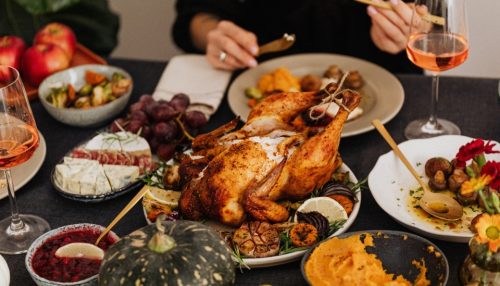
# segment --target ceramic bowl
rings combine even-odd
[[[78,230],[91,230],[102,231],[106,228],[99,225],[84,223],[79,223],[81,224],[76,224],[64,226],[49,231],[42,235],[33,242],[28,250],[25,260],[25,266],[30,275],[34,281],[38,286],[92,286],[97,285],[98,274],[97,274],[86,279],[75,282],[63,282],[51,281],[36,274],[32,266],[32,260],[37,249],[42,245],[48,240],[62,233],[67,232]],[[119,240],[119,238],[114,232],[110,231],[108,235],[114,239]]]
[[[129,74],[121,68],[104,65],[82,65],[62,71],[56,73],[46,78],[41,84],[38,91],[40,100],[44,107],[52,117],[61,122],[72,126],[85,127],[94,127],[102,125],[119,114],[126,106],[132,92],[133,84],[130,88],[127,93],[121,96],[117,99],[101,106],[94,107],[87,109],[65,108],[58,108],[54,106],[47,101],[47,97],[50,93],[53,86],[61,83],[66,84],[72,84],[77,90],[85,84],[85,71],[90,70],[106,75],[109,79],[115,71],[121,73],[127,78],[132,78]]]
[[[434,244],[426,239],[411,233],[388,230],[369,230],[363,231],[346,233],[336,236],[341,239],[360,234],[370,233],[373,239],[374,246],[366,247],[366,251],[371,254],[375,254],[382,263],[384,268],[387,272],[402,276],[411,281],[415,281],[419,272],[411,261],[424,261],[427,269],[426,278],[431,282],[430,285],[437,285],[442,286],[447,285],[449,274],[449,265],[447,259],[442,251]],[[309,285],[311,284],[306,274],[305,265],[315,248],[329,240],[324,240],[308,250],[302,259],[301,266],[302,275]]]

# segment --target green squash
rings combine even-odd
[[[200,223],[189,221],[162,222],[159,218],[156,224],[146,226],[124,237],[108,249],[102,262],[99,274],[99,285],[185,285],[229,285],[234,283],[235,277],[235,268],[229,248],[215,231]]]

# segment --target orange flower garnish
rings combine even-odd
[[[477,233],[476,238],[480,243],[484,244],[488,244],[489,250],[494,253],[497,252],[500,246],[500,214],[488,215],[490,214],[482,214],[475,225],[475,229]]]
[[[485,174],[479,177],[470,178],[469,180],[465,182],[461,185],[460,194],[463,195],[468,195],[473,193],[482,189],[486,186],[491,182],[492,178],[490,175]]]

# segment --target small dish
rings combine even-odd
[[[42,277],[35,273],[32,264],[33,259],[36,252],[43,244],[52,238],[57,236],[66,232],[85,230],[94,231],[99,233],[105,230],[105,227],[99,225],[84,223],[76,224],[64,226],[58,228],[47,232],[34,241],[28,250],[25,260],[25,267],[36,284],[40,286],[86,286],[97,285],[98,274],[76,282],[62,282],[52,281]],[[116,242],[120,239],[114,232],[110,231],[107,235]]]
[[[427,268],[426,278],[431,281],[430,285],[446,285],[449,277],[449,265],[447,259],[442,251],[434,244],[426,239],[411,233],[387,230],[370,230],[366,231],[351,232],[338,235],[337,238],[346,238],[355,235],[370,233],[373,238],[374,247],[366,247],[368,253],[375,254],[382,263],[385,270],[389,273],[402,276],[411,281],[415,281],[419,272],[411,261],[424,261]],[[302,275],[309,285],[311,285],[305,272],[305,264],[316,247],[330,239],[321,242],[309,249],[302,259],[301,266]]]
[[[110,79],[114,72],[118,72],[122,74],[127,78],[131,79],[131,76],[123,69],[116,67],[104,65],[82,65],[56,73],[46,78],[39,87],[39,97],[42,104],[49,114],[57,120],[68,125],[80,127],[92,127],[99,126],[118,115],[126,106],[133,89],[133,84],[125,94],[114,100],[101,106],[98,106],[86,109],[66,108],[58,108],[54,106],[47,101],[47,97],[51,91],[51,86],[61,83],[66,84],[72,84],[77,89],[84,85],[85,71],[90,70],[103,74]]]
[[[368,177],[368,182],[369,188],[375,200],[384,211],[404,226],[425,236],[452,242],[456,242],[467,243],[473,235],[468,226],[461,228],[447,229],[424,220],[416,215],[413,210],[410,211],[408,203],[411,191],[418,188],[418,184],[400,160],[399,160],[392,151],[380,156]],[[427,160],[433,157],[441,157],[451,160],[454,158],[460,146],[473,140],[473,138],[457,135],[449,135],[426,139],[409,140],[397,145],[405,155],[410,163],[427,183],[424,167]],[[500,154],[487,154],[485,159],[500,161]],[[463,224],[469,222],[470,217],[464,215]]]
[[[56,168],[57,164],[63,163],[65,157],[72,157],[71,154],[75,149],[81,148],[87,144],[93,137],[83,141],[70,150],[69,150],[67,154],[61,158],[53,168],[51,172],[50,179],[53,186],[59,195],[71,200],[87,203],[97,203],[113,199],[122,195],[126,194],[130,192],[139,190],[144,184],[142,179],[143,175],[139,176],[136,180],[131,182],[127,185],[123,187],[118,189],[114,189],[110,192],[105,193],[96,195],[87,195],[75,194],[68,191],[57,182],[56,177]]]

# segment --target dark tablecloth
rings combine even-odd
[[[34,178],[17,193],[19,208],[22,213],[31,213],[44,217],[54,229],[64,225],[84,222],[107,225],[110,221],[135,194],[131,193],[107,202],[92,204],[79,203],[63,198],[54,191],[49,178],[52,169],[65,153],[78,143],[95,134],[96,129],[70,127],[58,122],[47,113],[39,102],[35,101],[32,106],[38,126],[47,141],[47,155],[43,166]],[[500,136],[500,108],[498,90],[499,79],[449,78],[442,78],[441,83],[441,94],[438,109],[441,116],[458,123],[464,135],[499,140]],[[411,120],[428,116],[431,83],[430,78],[419,75],[397,75],[405,90],[405,100],[403,108],[395,118],[386,126],[397,142],[404,142],[403,129]],[[389,151],[389,147],[374,130],[362,135],[342,139],[340,149],[345,162],[355,173],[358,178],[366,178],[380,155]],[[281,285],[301,285],[306,284],[301,275],[299,261],[281,266],[247,271],[237,276],[237,285],[258,285],[262,284]],[[166,63],[125,60],[111,60],[110,64],[119,66],[130,72],[134,80],[134,91],[130,103],[135,102],[141,94],[152,94]],[[362,203],[360,212],[350,230],[387,229],[409,231],[388,216],[376,203],[367,189],[362,195]],[[450,274],[449,285],[459,285],[457,274],[460,266],[467,253],[467,244],[462,244],[431,240],[444,251],[450,264]],[[24,255],[5,256],[11,271],[11,285],[34,285],[24,265]],[[120,237],[146,224],[139,204],[113,229]],[[216,114],[211,118],[208,129],[214,128],[228,121],[234,117],[225,99]],[[10,207],[7,198],[0,201],[0,219],[10,215]]]

